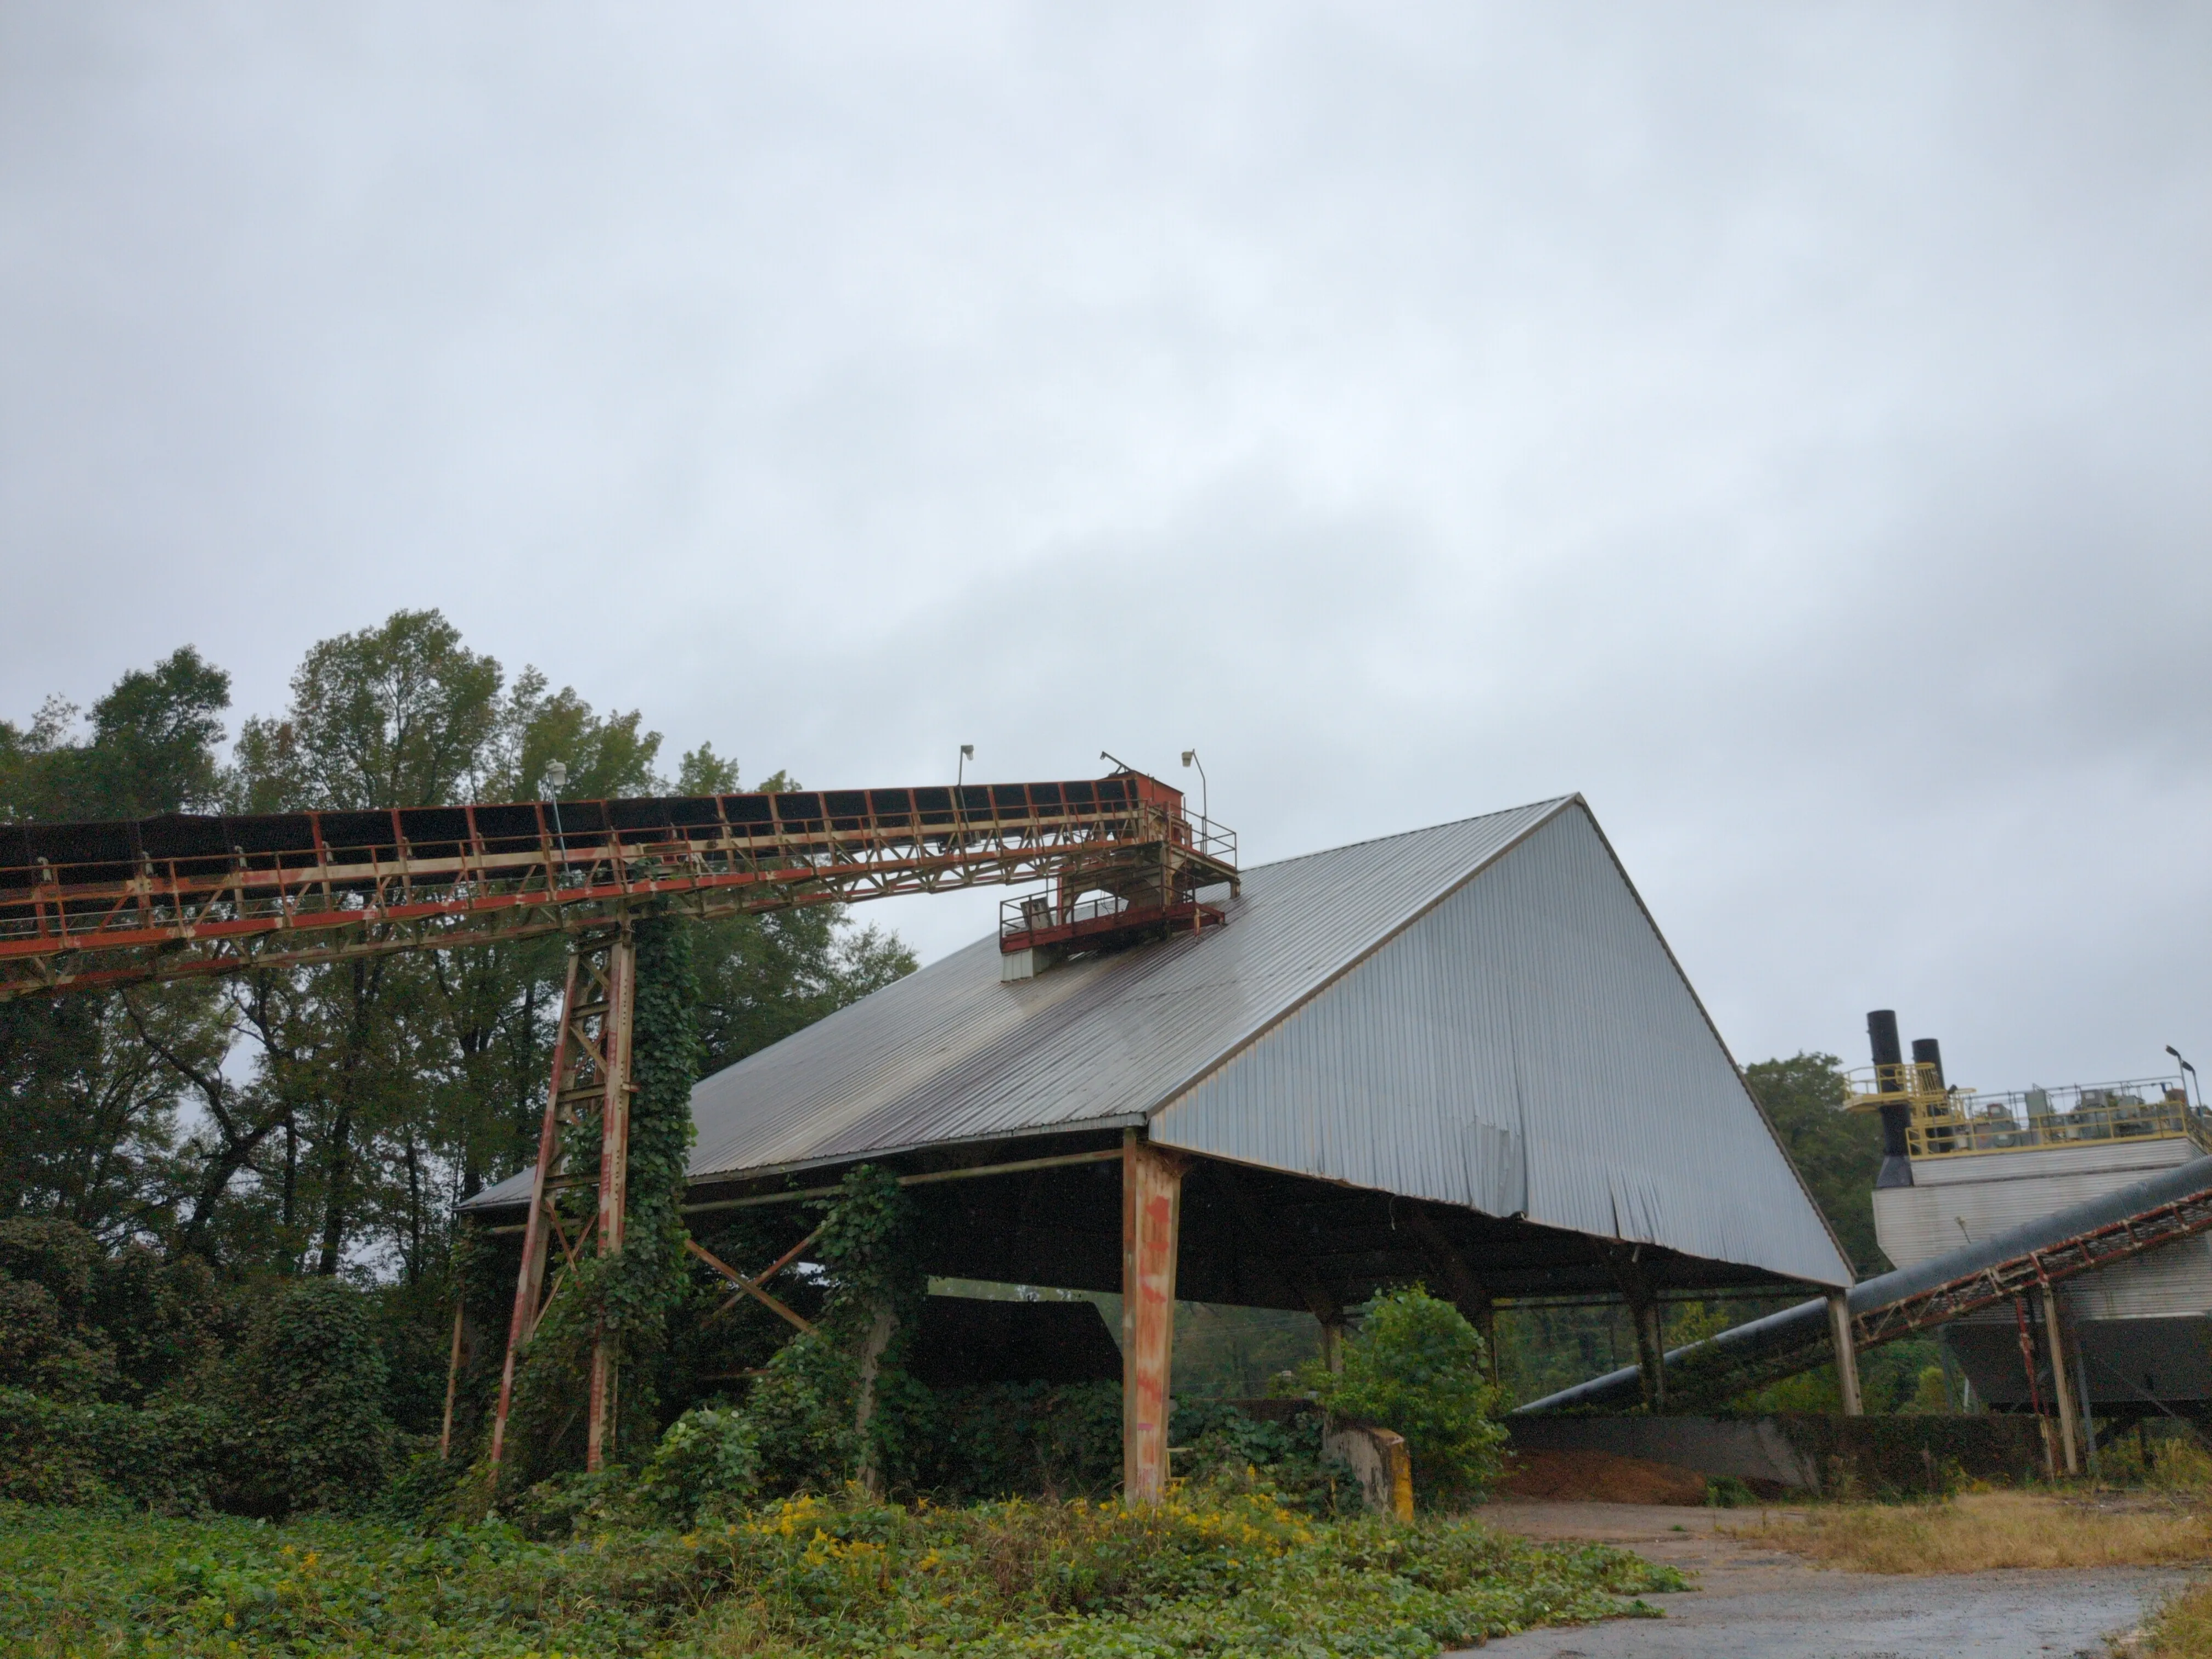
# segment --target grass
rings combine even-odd
[[[0,1505],[0,1652],[55,1659],[89,1656],[421,1655],[741,1656],[957,1653],[971,1659],[1301,1654],[1415,1659],[1522,1628],[1653,1611],[1638,1596],[1684,1587],[1678,1575],[1607,1547],[1539,1546],[1456,1516],[1395,1528],[1377,1521],[1312,1522],[1258,1494],[1226,1494],[1134,1512],[1113,1504],[1012,1503],[944,1510],[800,1498],[690,1534],[629,1528],[558,1544],[531,1541],[500,1522],[420,1537],[380,1523],[321,1519],[275,1527],[234,1519],[191,1521]]]
[[[2166,1603],[2147,1626],[2142,1643],[2132,1650],[2145,1659],[2212,1659],[2212,1581],[2191,1585]]]
[[[1928,1503],[1815,1506],[1801,1521],[1772,1519],[1725,1529],[1733,1535],[1788,1550],[1834,1567],[1878,1573],[1911,1574],[1969,1572],[1993,1569],[2196,1565],[2212,1560],[2212,1520],[2194,1506],[2160,1498],[2090,1500],[2022,1492],[1994,1492]]]

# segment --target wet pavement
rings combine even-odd
[[[1620,1620],[1594,1626],[1533,1632],[1489,1644],[1482,1659],[2031,1659],[2036,1656],[2107,1656],[2107,1638],[2131,1631],[2163,1598],[2196,1575],[2183,1570],[2007,1571],[1923,1577],[1863,1574],[1814,1568],[1795,1555],[1724,1536],[1716,1528],[1753,1521],[1761,1513],[1621,1504],[1504,1500],[1490,1504],[1485,1517],[1501,1528],[1543,1538],[1602,1540],[1695,1575],[1697,1591],[1645,1598],[1668,1613],[1663,1620]]]

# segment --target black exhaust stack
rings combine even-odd
[[[1876,1190],[1914,1185],[1907,1143],[1909,1106],[1902,1102],[1880,1108],[1883,1137],[1883,1161],[1875,1182]],[[1901,1066],[1904,1062],[1895,1011],[1879,1010],[1869,1012],[1867,1030],[1873,1063],[1877,1068]],[[1885,1077],[1877,1070],[1877,1093],[1904,1093],[1904,1085],[1894,1072]],[[1915,1042],[1916,1060],[1922,1042]]]

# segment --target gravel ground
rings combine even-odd
[[[1487,1517],[1504,1528],[1540,1537],[1603,1539],[1696,1574],[1696,1592],[1650,1598],[1668,1617],[1530,1632],[1488,1644],[1482,1659],[2023,1659],[2046,1655],[2106,1659],[2106,1637],[2131,1630],[2163,1597],[2193,1576],[2185,1571],[2142,1569],[2048,1571],[2012,1571],[1921,1577],[1862,1574],[1812,1568],[1796,1557],[1720,1536],[1714,1528],[1744,1514],[1616,1504],[1504,1501],[1492,1505]]]

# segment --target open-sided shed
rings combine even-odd
[[[1328,1330],[1377,1286],[1420,1277],[1484,1323],[1494,1299],[1581,1292],[1624,1296],[1637,1312],[1639,1346],[1657,1353],[1657,1299],[1668,1291],[1849,1285],[1850,1266],[1582,798],[1572,796],[1248,869],[1237,894],[1217,892],[1227,925],[1061,962],[1009,979],[996,939],[980,940],[697,1085],[691,1212],[787,1201],[866,1161],[899,1170],[933,1212],[931,1273],[1121,1292],[1127,1487],[1140,1496],[1163,1480],[1174,1299],[1311,1310]],[[526,1176],[474,1200],[480,1210],[526,1202]]]

